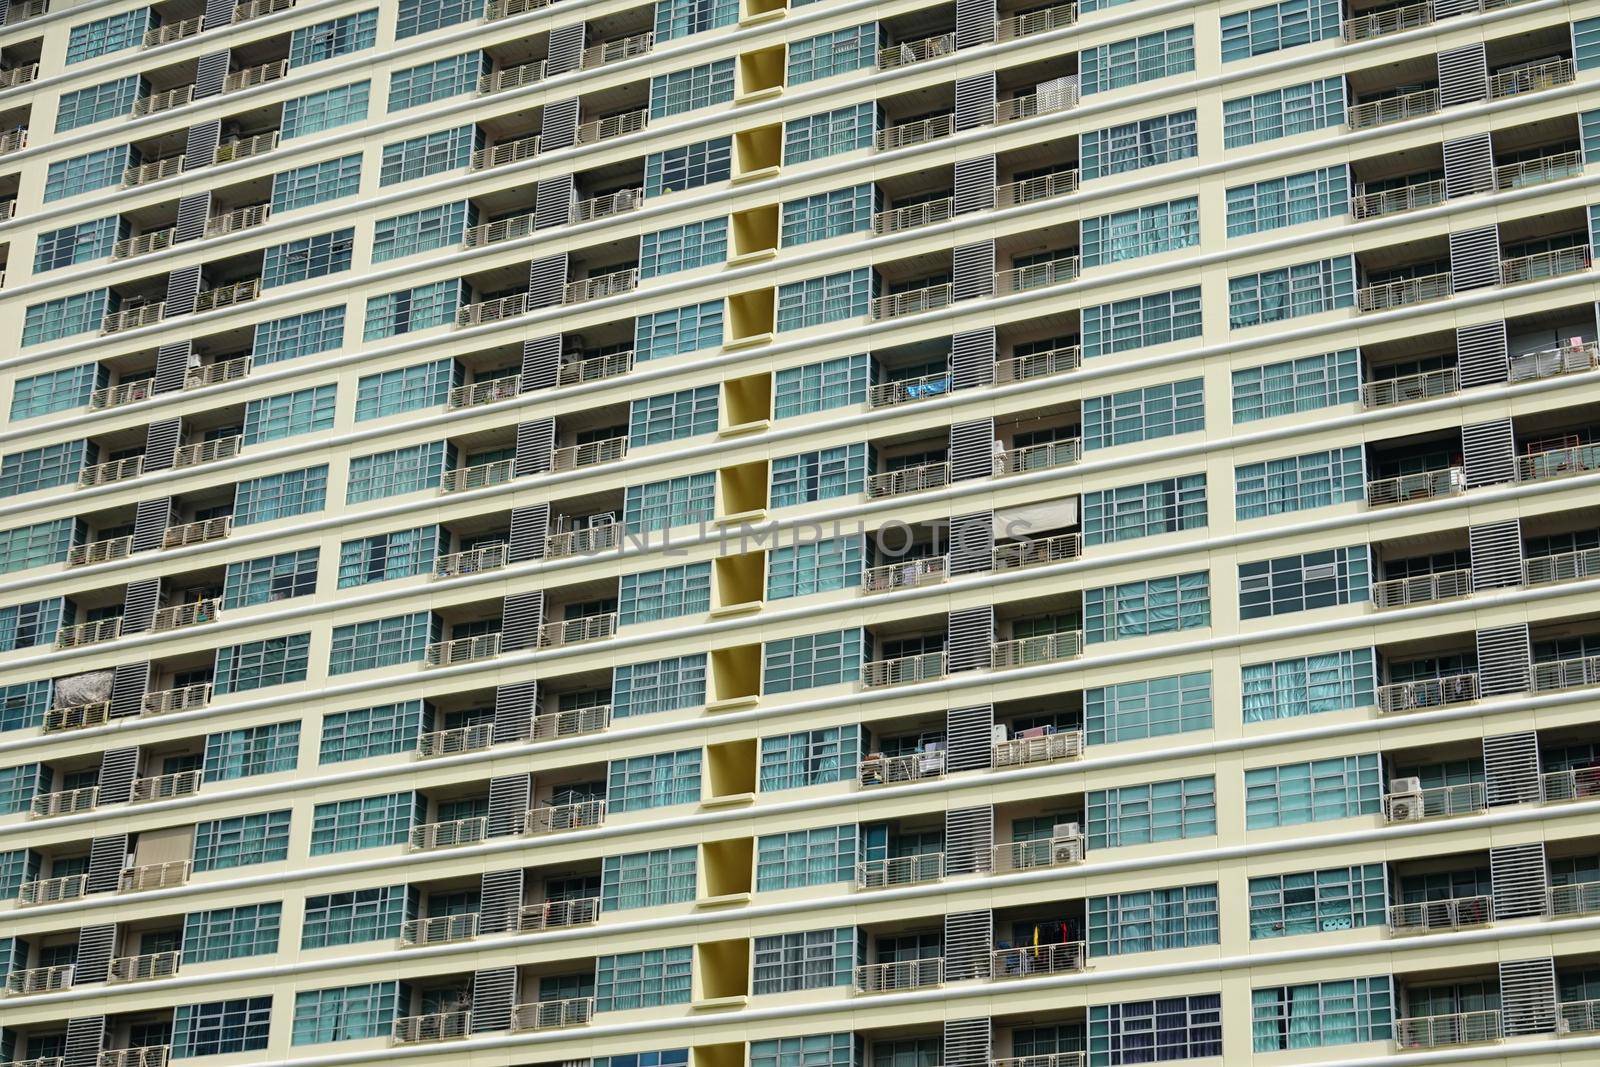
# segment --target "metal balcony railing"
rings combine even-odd
[[[87,812],[95,809],[99,802],[99,786],[91,786],[82,788],[39,794],[32,798],[30,812],[31,817],[54,817]]]
[[[534,740],[545,740],[563,737],[580,736],[604,731],[609,725],[612,706],[608,704],[576,709],[561,710],[534,716],[529,736]]]
[[[861,683],[863,687],[871,689],[943,678],[946,674],[946,653],[939,651],[885,660],[868,661],[862,664]]]
[[[94,410],[102,410],[122,406],[144,400],[153,394],[153,378],[148,378],[127,382],[95,390],[90,399],[90,408]]]
[[[520,373],[478,381],[453,388],[448,395],[446,408],[453,409],[478,406],[519,396],[522,382]]]
[[[856,865],[855,885],[859,889],[866,889],[933,882],[942,879],[944,874],[944,857],[942,853],[925,853],[921,854],[864,861]]]
[[[1008,207],[1072,194],[1078,191],[1080,176],[1079,170],[1065,170],[996,186],[996,207]]]
[[[1557,1032],[1566,1034],[1593,1033],[1600,1030],[1600,1000],[1573,1000],[1560,1002],[1556,1005],[1557,1013]]]
[[[991,955],[989,978],[994,979],[1032,976],[1042,974],[1074,973],[1084,970],[1086,965],[1086,944],[1082,942],[1064,942],[1055,944],[1029,945],[995,950]]]
[[[606,814],[606,800],[597,799],[557,805],[545,805],[531,808],[526,812],[523,833],[530,835],[538,835],[598,827],[604,823]]]
[[[1459,391],[1459,379],[1456,368],[1450,367],[1388,379],[1370,381],[1363,384],[1363,405],[1368,408],[1379,408],[1426,399],[1456,395]]]
[[[154,114],[188,104],[193,98],[193,83],[157,93],[153,93],[136,100],[130,112],[135,117]]]
[[[952,376],[948,370],[911,379],[892,380],[869,386],[867,400],[869,408],[876,409],[903,405],[948,394],[952,387]]]
[[[1540,585],[1600,576],[1600,549],[1587,549],[1570,552],[1524,559],[1524,583],[1530,585]]]
[[[857,780],[860,786],[869,787],[941,777],[946,773],[946,753],[941,748],[894,756],[869,755],[858,764]]]
[[[538,133],[510,141],[503,142],[474,151],[470,160],[470,170],[481,170],[506,165],[535,157],[540,151],[541,139]]]
[[[440,667],[487,660],[499,655],[501,644],[501,633],[493,632],[431,643],[426,647],[424,664],[429,667]]]
[[[22,0],[24,1],[8,6],[4,20],[4,25],[15,25],[43,15],[48,11],[48,0]]]
[[[598,552],[614,548],[620,543],[622,524],[613,522],[554,533],[547,537],[545,556],[550,559],[567,557]]]
[[[433,576],[437,578],[456,577],[496,570],[507,565],[509,558],[509,546],[503,542],[482,546],[440,556],[436,558]]]
[[[1408,306],[1448,297],[1452,291],[1452,273],[1447,271],[1430,275],[1402,279],[1361,288],[1357,293],[1357,307],[1362,312],[1379,311]]]
[[[875,148],[879,151],[887,151],[924,143],[950,136],[954,131],[954,114],[935,116],[878,130],[875,135]]]
[[[954,33],[947,33],[926,38],[887,45],[878,50],[876,60],[877,70],[891,70],[954,54],[955,48]]]
[[[1588,767],[1549,772],[1541,775],[1541,797],[1548,802],[1554,802],[1592,798],[1600,795],[1600,767]]]
[[[248,0],[235,6],[231,20],[234,25],[293,8],[296,0]]]
[[[181,962],[181,951],[168,951],[112,959],[108,967],[107,980],[112,983],[139,981],[168,977],[178,973]]]
[[[58,629],[54,644],[57,649],[75,648],[116,639],[121,635],[121,616],[115,616],[70,626],[64,626]]]
[[[1041,263],[1007,269],[996,273],[994,288],[996,295],[1028,291],[1071,282],[1079,277],[1081,262],[1080,256],[1068,256]]]
[[[238,455],[243,438],[239,433],[183,445],[175,451],[173,462],[175,468],[190,467],[231,458]]]
[[[1585,244],[1537,253],[1503,260],[1501,264],[1501,284],[1510,285],[1564,276],[1588,270],[1592,262],[1591,249]]]
[[[922,313],[947,307],[952,302],[953,286],[949,283],[941,283],[932,286],[879,296],[872,300],[869,315],[872,320],[884,320]]]
[[[1001,124],[1035,116],[1057,113],[1071,109],[1079,105],[1079,86],[1077,80],[1066,80],[1044,92],[1016,96],[997,101],[994,110],[994,123]]]
[[[601,900],[597,897],[551,900],[524,906],[520,909],[518,929],[525,932],[585,925],[596,922],[600,913]]]
[[[418,739],[418,754],[422,759],[485,750],[493,744],[494,726],[493,722],[481,722],[462,727],[421,734]]]
[[[1351,212],[1356,219],[1368,219],[1389,216],[1443,203],[1445,199],[1444,183],[1442,179],[1373,192],[1367,192],[1359,185],[1351,199]]]
[[[1500,1011],[1486,1010],[1432,1016],[1395,1019],[1395,1035],[1400,1048],[1427,1048],[1494,1041],[1500,1039]]]
[[[644,198],[642,186],[600,195],[577,202],[572,213],[571,222],[591,221],[612,216],[637,209],[643,204]]]
[[[1084,733],[1079,730],[1061,730],[1054,733],[1036,736],[1011,738],[993,745],[992,762],[996,768],[1055,762],[1082,757],[1084,749]]]
[[[72,875],[23,882],[18,889],[18,904],[24,906],[38,905],[68,901],[82,898],[87,892],[87,874]]]
[[[197,683],[191,685],[165,690],[151,692],[146,694],[142,706],[144,713],[158,714],[197,709],[209,704],[212,692],[211,683]]]
[[[647,31],[627,37],[599,43],[587,47],[583,51],[580,62],[580,69],[589,69],[621,61],[650,53],[654,43],[654,32]]]
[[[1082,535],[1078,533],[1067,533],[1047,537],[1000,544],[993,548],[991,565],[994,570],[1007,570],[1066,561],[1077,558],[1082,555]]]
[[[581,123],[576,130],[576,144],[582,145],[595,143],[643,130],[647,127],[649,119],[649,109],[639,109],[634,111]]]
[[[163,319],[165,311],[165,301],[159,301],[138,305],[105,315],[101,321],[101,334],[112,334],[158,322]]]
[[[227,93],[266,84],[283,78],[288,70],[288,60],[279,60],[229,73],[225,77],[222,92]]]
[[[209,237],[245,230],[264,224],[271,215],[271,203],[263,203],[242,207],[208,219],[205,228],[205,234]]]
[[[67,561],[68,566],[79,566],[112,561],[130,556],[132,551],[132,535],[123,536],[72,546],[69,550]]]
[[[545,59],[495,71],[480,76],[477,85],[477,92],[482,95],[505,91],[538,83],[546,78],[547,66]]]
[[[1575,79],[1576,68],[1572,60],[1564,58],[1552,58],[1530,63],[1491,75],[1489,79],[1489,98],[1496,99],[1554,88],[1572,83]]]
[[[1584,444],[1543,450],[1518,457],[1518,479],[1524,481],[1542,480],[1600,469],[1600,444]]]
[[[118,892],[132,892],[158,889],[181,885],[188,881],[191,866],[189,861],[173,861],[125,868],[120,872]]]
[[[996,845],[993,851],[993,869],[998,872],[1070,865],[1083,862],[1085,854],[1085,838],[1081,835],[1058,836],[1026,841],[1017,841]]]
[[[1410,792],[1386,794],[1383,799],[1385,820],[1390,823],[1414,822],[1424,819],[1481,813],[1487,809],[1486,786],[1479,781],[1429,788]]]
[[[604,613],[545,623],[540,630],[540,647],[562,647],[578,643],[607,639],[615,635],[618,618],[617,613]]]
[[[1534,186],[1575,176],[1582,173],[1584,164],[1581,151],[1570,151],[1495,167],[1495,186],[1499,191]]]
[[[990,1060],[989,1067],[1088,1067],[1087,1052],[1060,1052],[1048,1054]]]
[[[1371,128],[1403,121],[1436,113],[1441,106],[1438,89],[1427,89],[1401,95],[1366,102],[1350,106],[1347,110],[1346,123],[1353,129]]]
[[[1435,19],[1432,2],[1423,2],[1369,13],[1345,20],[1341,27],[1341,38],[1348,43],[1367,40],[1411,29],[1432,25]]]
[[[8,154],[26,147],[28,131],[26,127],[17,127],[0,135],[0,155]]]
[[[1004,41],[1069,27],[1077,23],[1077,6],[1074,2],[998,19],[996,23],[996,40]]]
[[[1409,933],[1459,929],[1485,925],[1493,920],[1493,896],[1484,895],[1395,904],[1388,908],[1388,926],[1396,932]]]
[[[1456,495],[1466,488],[1464,469],[1459,466],[1369,481],[1366,486],[1366,498],[1368,506],[1376,507]]]
[[[1079,657],[1083,650],[1083,631],[1065,631],[993,643],[991,647],[991,664],[996,669],[1012,668],[1060,661]]]
[[[153,1045],[119,1049],[105,1050],[100,1052],[96,1067],[167,1067],[171,1056],[171,1045]]]
[[[1588,372],[1600,366],[1600,343],[1580,341],[1576,343],[1568,343],[1553,347],[1519,354],[1511,358],[1509,366],[1509,377],[1511,381],[1535,380],[1567,374]]]
[[[1373,604],[1380,609],[1428,603],[1470,595],[1472,591],[1472,572],[1469,568],[1380,581],[1372,585]]]
[[[594,997],[580,997],[561,1000],[541,1001],[515,1005],[512,1010],[512,1030],[517,1031],[538,1031],[584,1025],[592,1020],[594,1012]]]
[[[1534,662],[1532,673],[1532,688],[1537,692],[1593,687],[1600,684],[1600,656],[1581,656]]]
[[[122,259],[149,254],[170,248],[174,242],[175,228],[166,228],[119,240],[113,246],[112,255],[113,259]]]
[[[232,530],[232,516],[219,516],[212,518],[170,527],[163,532],[162,548],[172,548],[195,544],[206,543],[228,537]]]
[[[94,727],[110,722],[110,701],[104,700],[56,708],[47,709],[43,718],[43,729],[46,734]]]
[[[1579,882],[1550,886],[1549,893],[1548,913],[1553,916],[1585,914],[1593,914],[1600,911],[1600,882]]]
[[[515,469],[515,459],[505,459],[467,467],[458,468],[444,472],[439,481],[439,493],[444,494],[467,491],[505,483],[512,479]]]
[[[489,0],[486,6],[485,19],[491,21],[512,17],[519,14],[542,9],[550,5],[553,0]]]
[[[13,971],[7,975],[5,989],[8,994],[21,995],[64,990],[70,988],[73,981],[74,965],[68,964],[55,966],[40,967]]]
[[[867,993],[898,991],[932,987],[943,983],[943,958],[930,958],[861,965],[856,966],[854,973],[854,987],[858,992]]]
[[[202,291],[197,295],[194,309],[196,313],[235,305],[256,299],[260,292],[260,278],[252,278]]]
[[[485,840],[488,835],[488,820],[485,815],[463,819],[421,824],[411,828],[408,844],[411,851],[428,851],[471,844]]]
[[[79,487],[88,487],[109,484],[137,477],[143,472],[143,456],[139,455],[87,466],[80,470],[78,481]]]
[[[186,156],[181,154],[126,168],[124,172],[122,183],[124,187],[132,187],[146,184],[182,173]]]
[[[551,471],[575,470],[621,459],[627,454],[629,440],[626,436],[620,436],[556,449],[552,452]]]
[[[1005,450],[995,474],[1015,474],[1038,470],[1053,469],[1077,463],[1081,457],[1081,439],[1069,438],[1045,443]]]
[[[567,283],[563,294],[564,304],[574,304],[632,292],[638,287],[639,273],[637,267],[623,270],[592,276]]]
[[[157,27],[146,32],[142,40],[142,46],[148,48],[188,38],[202,32],[204,16],[196,16]]]
[[[218,145],[213,154],[213,163],[218,164],[249,158],[269,152],[277,147],[281,130],[271,130],[257,134],[225,141]]]
[[[864,592],[873,593],[902,588],[911,588],[940,583],[946,580],[948,573],[948,557],[942,555],[909,559],[866,569],[862,575],[862,588]]]
[[[469,913],[407,920],[402,924],[401,943],[406,945],[440,944],[470,940],[477,937],[479,913]]]
[[[1081,366],[1081,348],[1077,346],[1066,346],[1060,348],[997,360],[995,366],[995,380],[997,384],[1034,379],[1072,372]]]
[[[874,499],[898,496],[949,485],[949,463],[942,461],[933,463],[874,474],[867,479],[865,489],[867,497]]]
[[[248,376],[253,368],[253,358],[248,355],[189,368],[184,383],[184,389],[192,389],[242,379]]]
[[[464,1037],[471,1032],[471,1011],[452,1011],[397,1018],[393,1021],[392,1037],[395,1044],[415,1044]]]
[[[1478,699],[1478,677],[1475,672],[1439,678],[1431,678],[1379,686],[1376,693],[1377,706],[1384,713],[1443,707],[1469,702]]]
[[[948,196],[938,199],[889,209],[875,213],[872,220],[872,229],[877,236],[910,230],[947,221],[954,216],[953,199]]]
[[[477,248],[528,236],[534,232],[536,215],[530,213],[472,226],[464,232],[463,243],[466,248]]]
[[[607,379],[628,373],[633,367],[634,351],[628,350],[572,360],[561,365],[558,372],[557,384],[563,386]]]
[[[205,775],[199,770],[187,770],[162,775],[138,778],[133,781],[130,796],[132,802],[172,799],[199,793]]]

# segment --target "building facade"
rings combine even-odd
[[[11,0],[0,49],[0,1063],[28,1067],[386,1063],[624,1067],[1076,1067],[1355,1064],[1600,1062],[1600,386],[1592,246],[1600,215],[1600,4],[1592,0],[1365,2],[863,0]]]

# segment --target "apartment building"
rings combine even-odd
[[[1600,0],[1220,0],[391,0],[11,0],[0,35],[0,1065],[50,1067],[414,1064],[520,1067],[1065,1067],[1600,1063],[1600,359],[1593,249],[1600,220]]]

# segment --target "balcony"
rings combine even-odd
[[[1553,916],[1592,914],[1600,912],[1600,882],[1580,882],[1553,886],[1549,890],[1548,913]]]
[[[524,906],[519,910],[518,930],[525,932],[572,927],[597,922],[601,904],[600,897],[562,900],[553,900]]]
[[[558,805],[547,805],[531,808],[526,813],[523,833],[530,835],[538,835],[598,827],[604,823],[606,812],[606,802],[602,799],[582,801]]]
[[[159,301],[128,308],[107,315],[102,319],[101,330],[102,335],[113,334],[159,322],[163,319],[165,311],[165,301]]]
[[[633,367],[633,350],[611,353],[575,360],[562,364],[558,372],[557,384],[563,386],[607,379],[628,373]]]
[[[642,206],[644,198],[642,187],[621,190],[580,201],[575,206],[571,221],[576,222],[591,221],[616,215],[637,209]]]
[[[1072,372],[1081,367],[1081,348],[1077,346],[1067,346],[1046,351],[997,360],[995,366],[995,384],[1037,379]]]
[[[106,724],[110,719],[110,701],[104,700],[46,710],[43,721],[43,729],[46,734],[94,727]]]
[[[918,466],[871,475],[867,480],[865,489],[868,499],[879,499],[900,496],[930,489],[941,488],[949,484],[950,467],[947,460]]]
[[[393,1022],[392,1037],[395,1044],[416,1044],[465,1037],[471,1030],[471,1011],[455,1011],[397,1018]]]
[[[1464,491],[1466,486],[1464,469],[1458,466],[1369,481],[1366,487],[1367,505],[1374,507],[1452,496]]]
[[[1379,686],[1376,695],[1379,711],[1386,713],[1444,707],[1470,702],[1478,698],[1478,676],[1474,673],[1437,678],[1431,678],[1408,682]]]
[[[288,60],[279,60],[226,74],[221,92],[228,93],[266,84],[283,78],[288,70]]]
[[[622,523],[607,522],[599,525],[564,531],[549,535],[546,541],[546,558],[553,559],[593,553],[616,548],[621,540]]]
[[[194,309],[195,313],[218,309],[254,300],[260,295],[260,278],[253,278],[207,290],[203,290],[197,295]]]
[[[139,476],[143,471],[143,455],[86,466],[80,470],[78,482],[79,487],[88,487],[115,483]]]
[[[14,971],[7,975],[5,992],[9,994],[21,995],[60,991],[71,987],[73,981],[74,965],[67,965],[43,967]]]
[[[1600,1000],[1576,1000],[1557,1003],[1557,1034],[1593,1033],[1600,1030]]]
[[[1402,607],[1457,598],[1470,595],[1472,591],[1472,572],[1469,568],[1374,582],[1372,589],[1373,604],[1380,609]]]
[[[499,655],[501,647],[501,633],[494,632],[431,643],[426,649],[424,663],[428,667],[441,667],[481,661],[491,659]]]
[[[476,912],[428,918],[407,920],[403,923],[400,940],[402,944],[409,946],[458,942],[470,940],[477,936],[479,916]]]
[[[186,156],[180,154],[127,168],[124,172],[122,183],[124,187],[135,187],[174,176],[183,172]]]
[[[107,981],[113,983],[140,981],[169,977],[177,973],[181,962],[181,952],[170,951],[111,959],[107,974]]]
[[[996,41],[1005,41],[1073,26],[1077,21],[1077,6],[1074,2],[998,19],[996,23]]]
[[[998,271],[994,277],[994,290],[997,295],[1030,291],[1071,282],[1080,277],[1081,257],[1069,256],[1040,263]]]
[[[167,888],[184,884],[188,881],[190,873],[190,861],[173,861],[125,868],[120,872],[118,892],[136,892]]]
[[[481,573],[499,569],[507,565],[509,558],[509,546],[504,543],[496,543],[436,557],[433,578],[448,578]]]
[[[1388,910],[1388,925],[1395,933],[1416,933],[1455,930],[1486,925],[1493,921],[1493,898],[1489,896],[1471,896],[1391,905]]]
[[[488,835],[488,820],[484,815],[465,819],[423,824],[412,827],[407,847],[412,851],[428,851],[477,843],[486,839]]]
[[[537,10],[541,10],[549,6],[552,0],[489,0],[486,6],[485,17],[486,21],[494,21]]]
[[[80,647],[112,640],[121,636],[121,616],[116,616],[70,626],[63,626],[57,631],[54,646],[57,650]]]
[[[271,214],[271,203],[262,203],[239,208],[207,220],[204,233],[208,237],[218,236],[256,227],[265,223]]]
[[[1363,384],[1363,406],[1370,409],[1386,407],[1428,399],[1456,395],[1459,391],[1459,380],[1456,368],[1450,367],[1396,378],[1370,381]]]
[[[1501,264],[1501,284],[1510,285],[1564,276],[1588,270],[1591,265],[1591,249],[1585,244],[1503,260]]]
[[[622,270],[593,276],[569,282],[564,292],[564,304],[574,304],[632,292],[638,287],[639,273],[637,267]]]
[[[1341,37],[1347,44],[1432,25],[1435,19],[1433,5],[1430,1],[1421,3],[1378,11],[1345,20],[1341,27]]]
[[[1537,662],[1533,664],[1532,684],[1534,691],[1541,692],[1577,688],[1586,688],[1600,685],[1600,656],[1580,656]]]
[[[863,688],[873,689],[940,679],[946,675],[946,653],[939,651],[885,660],[868,661],[863,664],[861,677]]]
[[[1528,585],[1549,584],[1600,576],[1600,550],[1590,549],[1539,557],[1528,558],[1524,562],[1524,583]]]
[[[529,737],[534,740],[546,740],[564,737],[580,736],[604,731],[609,726],[611,711],[610,704],[583,708],[557,711],[534,716]]]
[[[158,113],[188,104],[193,98],[194,84],[188,84],[158,93],[151,94],[136,100],[130,114],[134,118]]]
[[[470,169],[476,171],[506,165],[535,157],[539,153],[541,145],[541,135],[535,134],[512,141],[504,142],[474,151],[470,160]]]
[[[882,235],[914,229],[947,221],[954,216],[952,197],[944,197],[939,199],[912,204],[875,213],[872,220],[872,228],[875,235]]]
[[[943,959],[938,957],[861,965],[856,967],[854,973],[854,988],[859,993],[874,993],[900,991],[939,986],[943,981]]]
[[[1078,533],[1068,533],[998,545],[993,549],[992,570],[1001,571],[1068,561],[1078,558],[1082,555],[1082,536]]]
[[[580,59],[580,69],[589,69],[648,54],[653,50],[654,33],[648,31],[627,37],[599,43],[585,48]]]
[[[277,147],[280,134],[280,130],[272,130],[247,137],[242,137],[223,142],[214,150],[213,163],[218,164],[246,159],[269,152]]]
[[[1406,94],[1366,102],[1350,106],[1347,110],[1346,123],[1353,129],[1373,128],[1436,113],[1440,107],[1439,93],[1437,89],[1427,89]]]
[[[643,130],[647,127],[649,119],[648,109],[641,109],[582,123],[576,129],[576,144],[581,145],[591,144]]]
[[[995,769],[1054,762],[1082,757],[1084,749],[1084,733],[1077,730],[1063,730],[1054,733],[1015,737],[995,744],[992,751],[992,762]]]
[[[99,1056],[96,1067],[167,1067],[171,1054],[171,1045],[155,1045],[102,1051]]]
[[[138,802],[173,799],[198,794],[204,779],[203,771],[188,770],[162,775],[138,778],[133,781],[130,796],[131,801]]]
[[[1403,1049],[1426,1048],[1490,1042],[1500,1039],[1500,1014],[1497,1009],[1441,1015],[1395,1019],[1395,1035],[1398,1045]]]
[[[8,7],[4,20],[4,25],[11,26],[42,16],[48,11],[48,0],[24,0]]]
[[[1080,176],[1079,170],[1066,170],[999,185],[996,189],[995,201],[997,208],[1019,205],[1072,194],[1078,191]]]
[[[610,638],[615,634],[618,618],[617,613],[606,613],[546,623],[540,630],[539,646],[543,648],[558,647]]]
[[[1575,65],[1572,60],[1564,58],[1550,58],[1521,66],[1490,76],[1488,88],[1491,100],[1535,92],[1570,84],[1575,80]]]
[[[865,861],[856,864],[855,883],[856,889],[870,889],[936,882],[944,877],[944,857],[942,853],[924,853],[912,855]]]
[[[204,441],[179,446],[174,455],[173,464],[175,468],[191,467],[232,458],[238,455],[243,435],[233,434]]]
[[[1415,278],[1406,278],[1361,288],[1357,292],[1357,307],[1362,312],[1382,311],[1447,298],[1452,293],[1452,275],[1449,271]]]
[[[545,60],[540,60],[481,75],[477,85],[477,91],[481,96],[536,84],[545,78],[547,65]]]
[[[869,755],[858,764],[858,784],[864,788],[940,777],[944,776],[946,769],[945,752],[941,749],[931,749],[897,756]]]
[[[248,0],[235,6],[231,19],[232,24],[238,24],[293,8],[297,0]]]
[[[512,479],[515,468],[515,459],[507,459],[446,471],[441,477],[438,491],[442,494],[468,491],[505,483]]]
[[[1013,668],[1072,659],[1081,656],[1083,649],[1083,631],[1059,632],[994,643],[991,647],[991,665],[996,669]]]
[[[1507,190],[1538,185],[1580,175],[1583,170],[1582,152],[1570,151],[1534,159],[1495,167],[1495,185],[1497,190]]]
[[[1081,441],[1077,437],[1006,450],[995,473],[1005,475],[1062,467],[1077,463],[1081,457]]]
[[[162,548],[166,549],[210,542],[228,537],[232,529],[232,516],[220,516],[212,518],[170,527],[163,532]]]
[[[35,818],[52,817],[84,813],[94,810],[99,804],[99,786],[90,786],[84,788],[54,792],[36,795],[31,801],[30,816]]]
[[[56,903],[79,899],[86,895],[88,877],[85,873],[24,882],[19,886],[18,905],[26,906]]]
[[[1069,823],[1070,832],[1058,834],[1047,839],[1012,842],[994,846],[992,864],[996,873],[1073,865],[1085,861],[1085,838]]]
[[[141,379],[95,390],[91,395],[89,407],[93,410],[103,410],[122,406],[144,400],[153,394],[153,379]]]
[[[1568,446],[1542,450],[1518,457],[1518,480],[1531,481],[1543,480],[1600,469],[1600,444],[1576,444]]]
[[[1358,189],[1351,200],[1351,212],[1356,219],[1369,219],[1399,214],[1443,203],[1445,199],[1444,180],[1434,180],[1400,187],[1368,193]]]
[[[1567,374],[1588,372],[1600,366],[1600,343],[1580,341],[1520,354],[1511,358],[1509,378],[1512,382],[1541,379]]]
[[[418,756],[424,758],[431,758],[484,750],[490,747],[493,741],[494,724],[490,721],[453,729],[432,732],[420,735],[418,739]]]
[[[996,950],[991,954],[989,978],[995,979],[1080,972],[1086,968],[1086,944],[1082,942],[1065,942],[1054,944],[1021,946]]]
[[[1060,1052],[1058,1053],[990,1060],[989,1067],[1087,1067],[1088,1061],[1086,1052]]]
[[[950,136],[954,131],[954,114],[945,114],[931,117],[878,130],[875,135],[875,147],[877,151],[887,151],[929,142]]]
[[[954,54],[955,42],[953,34],[942,34],[922,39],[892,44],[877,50],[876,69],[883,71],[895,69]]]
[[[1434,818],[1482,813],[1487,809],[1486,786],[1480,782],[1421,789],[1414,779],[1390,783],[1394,790],[1384,796],[1384,819],[1391,824],[1419,821]],[[1405,783],[1409,788],[1398,788]]]
[[[175,228],[166,228],[119,240],[113,246],[112,255],[114,259],[124,259],[152,253],[170,248],[174,244]]]
[[[1061,79],[1059,84],[1046,91],[999,100],[994,108],[994,123],[1001,124],[1035,116],[1057,113],[1076,107],[1079,102],[1079,87],[1076,79]]]
[[[867,401],[869,408],[876,409],[892,407],[949,394],[952,386],[952,378],[948,370],[916,378],[884,382],[869,387]]]
[[[870,318],[879,321],[918,314],[947,307],[951,304],[953,289],[950,283],[942,283],[937,285],[880,296],[873,299],[870,308]]]
[[[543,1001],[514,1005],[512,1011],[512,1030],[521,1032],[546,1030],[585,1025],[593,1019],[595,1001],[593,997],[580,997],[561,1000]]]
[[[483,405],[515,397],[520,394],[522,383],[520,373],[476,382],[452,388],[447,398],[447,408],[452,410]]]
[[[80,566],[126,558],[132,553],[132,535],[119,537],[72,546],[69,550],[67,561],[68,566]]]
[[[142,40],[142,47],[150,48],[188,38],[201,32],[203,28],[204,16],[196,16],[157,27],[146,32]]]
[[[1554,802],[1600,797],[1600,768],[1581,768],[1544,773],[1541,778],[1541,796],[1545,802]]]
[[[144,712],[150,714],[160,714],[199,709],[209,704],[212,693],[211,683],[197,683],[191,685],[170,689],[150,692],[145,695],[142,708]]]
[[[629,440],[625,435],[554,449],[551,461],[551,470],[556,472],[574,470],[619,460],[627,454]]]
[[[871,568],[864,571],[862,579],[862,590],[866,593],[874,593],[903,588],[912,588],[943,583],[948,576],[948,558],[943,555],[911,559]]]

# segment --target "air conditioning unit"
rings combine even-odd
[[[1401,822],[1418,821],[1423,818],[1423,802],[1419,795],[1413,793],[1392,795],[1389,799],[1388,817],[1390,822]]]
[[[1573,1033],[1571,1020],[1564,1017],[1558,1017],[1556,1021],[1556,1031],[1558,1035],[1567,1035]]]
[[[1390,794],[1416,794],[1422,791],[1421,781],[1419,777],[1408,777],[1390,780]]]

